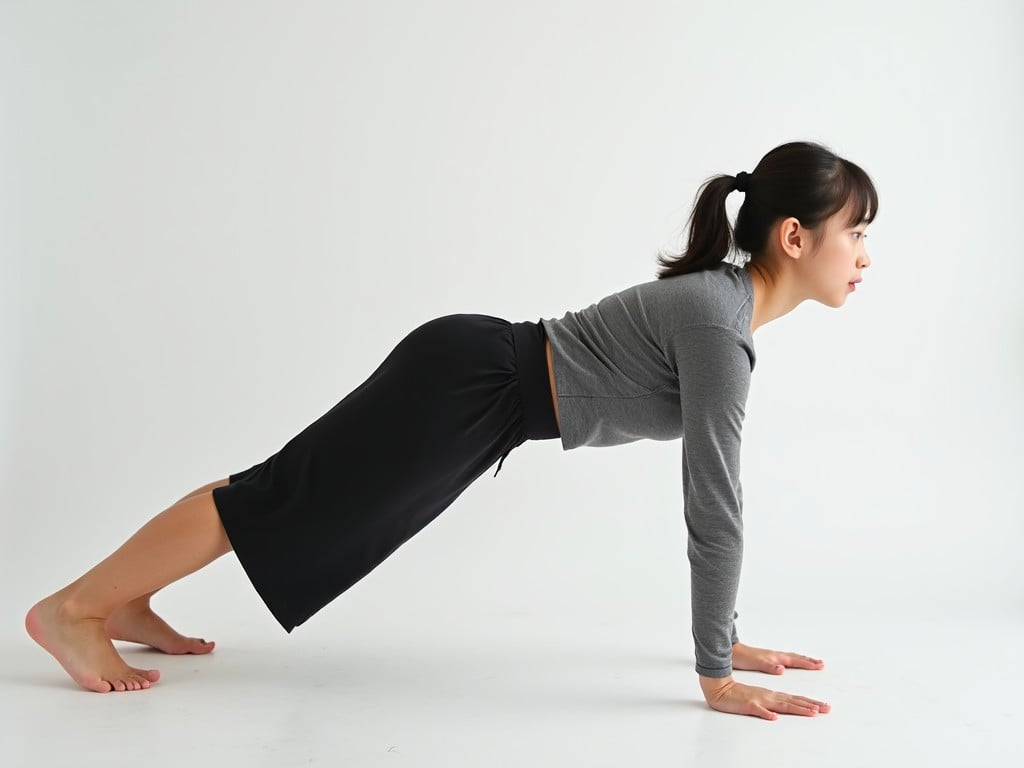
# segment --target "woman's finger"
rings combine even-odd
[[[818,712],[817,708],[812,708],[812,706],[805,705],[801,703],[790,700],[787,700],[779,703],[786,708],[784,709],[775,710],[789,714],[796,714],[812,716]]]
[[[825,701],[821,701],[805,696],[798,696],[802,701],[806,702],[808,707],[817,707],[819,712],[826,712],[832,707]]]
[[[801,696],[795,696],[796,699],[809,705],[814,705],[820,707],[828,707],[829,705],[825,702],[824,702]]]
[[[789,653],[791,654],[786,654],[786,664],[791,667],[806,668],[812,668],[824,663],[820,660],[803,655]]]

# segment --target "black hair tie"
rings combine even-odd
[[[736,173],[734,187],[737,191],[746,192],[749,185],[750,174],[746,172],[741,172],[737,174]]]

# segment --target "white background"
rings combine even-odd
[[[1024,163],[1024,11],[1018,2],[719,3],[555,0],[507,2],[24,2],[0,2],[0,450],[2,709],[0,740],[18,764],[153,763],[492,765],[673,764],[712,759],[717,764],[981,764],[1021,753],[1007,729],[1019,712],[1024,611],[1020,488],[1024,329],[1019,231]],[[880,191],[879,214],[866,242],[873,263],[842,309],[808,303],[754,333],[758,358],[744,428],[745,557],[738,606],[741,641],[825,658],[825,670],[736,674],[736,679],[831,701],[832,714],[771,722],[713,712],[702,701],[693,664],[678,441],[563,452],[557,440],[525,444],[385,563],[290,636],[280,630],[230,555],[163,592],[154,605],[184,632],[218,640],[213,656],[171,658],[126,649],[130,662],[163,669],[158,685],[127,697],[84,694],[22,631],[24,611],[108,554],[142,523],[190,490],[261,461],[359,384],[408,331],[435,315],[474,311],[521,321],[560,316],[655,275],[657,250],[677,250],[698,185],[711,174],[750,171],[770,148],[791,140],[817,141],[866,168]]]

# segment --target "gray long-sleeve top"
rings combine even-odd
[[[710,677],[726,677],[732,673],[732,644],[737,641],[735,606],[742,561],[742,488],[740,478],[741,432],[749,386],[756,359],[750,326],[753,310],[753,285],[747,269],[724,261],[712,269],[645,282],[607,296],[596,303],[558,319],[541,319],[551,345],[563,451],[583,446],[612,446],[643,439],[670,440],[682,437],[682,487],[691,576],[691,609],[697,673]]]

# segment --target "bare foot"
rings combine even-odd
[[[159,671],[132,668],[119,656],[105,632],[104,619],[72,618],[62,608],[63,599],[57,595],[52,595],[31,608],[25,618],[25,626],[31,637],[55,658],[72,678],[85,688],[98,692],[137,690],[147,688],[159,679]]]
[[[183,636],[172,628],[147,605],[139,607],[130,603],[116,610],[107,620],[106,629],[107,635],[112,639],[133,642],[147,645],[168,654],[206,654],[213,650],[215,643],[196,638]]]

